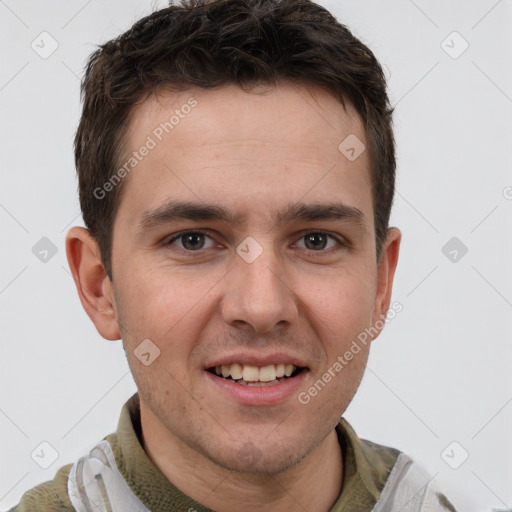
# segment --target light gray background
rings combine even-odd
[[[512,391],[510,330],[512,314],[512,183],[510,142],[512,131],[512,4],[510,0],[454,1],[438,0],[346,1],[320,1],[373,50],[387,71],[392,103],[396,105],[395,122],[399,166],[396,201],[392,221],[404,234],[393,299],[405,308],[387,326],[373,348],[365,378],[346,415],[360,436],[402,449],[424,465],[463,512],[512,508]],[[0,304],[2,315],[0,374],[0,509],[15,505],[25,490],[53,477],[58,468],[75,460],[116,427],[121,405],[136,390],[120,342],[103,341],[82,309],[65,259],[64,236],[70,225],[81,224],[72,153],[72,141],[79,117],[79,83],[86,57],[101,43],[127,29],[134,21],[166,2],[114,0],[32,1],[0,0],[0,24],[2,65],[0,70],[1,148],[0,223],[1,227]],[[60,46],[45,60],[31,48],[32,40],[41,46],[42,31],[48,32]],[[40,238],[49,237],[58,252],[44,264],[31,251]],[[469,249],[455,263],[442,253],[442,247],[455,236]],[[35,448],[42,462],[51,460],[51,450],[39,445],[46,440],[59,454],[48,469],[41,469],[30,456]],[[450,467],[460,464],[466,451],[470,456],[457,470]],[[466,41],[469,48],[455,59]]]

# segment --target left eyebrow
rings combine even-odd
[[[239,225],[247,221],[247,214],[233,211],[219,205],[193,202],[189,201],[171,201],[160,207],[144,211],[140,218],[138,226],[139,230],[153,229],[180,220],[203,221],[220,221],[227,224]],[[271,212],[271,216],[274,222],[278,226],[296,221],[338,220],[348,221],[365,232],[365,217],[362,211],[357,208],[340,203],[310,204],[300,202],[288,204],[278,211]]]
[[[292,203],[287,205],[278,213],[273,215],[274,222],[278,225],[285,223],[290,223],[297,220],[307,221],[326,220],[339,220],[348,221],[366,232],[365,223],[365,216],[363,212],[357,208],[339,202],[335,203],[316,204]]]

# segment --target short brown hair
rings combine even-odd
[[[144,100],[162,86],[176,90],[185,90],[190,87],[213,88],[228,84],[236,84],[248,91],[255,84],[275,84],[282,80],[322,87],[345,105],[346,99],[354,106],[364,123],[370,160],[377,254],[377,259],[387,232],[394,192],[396,162],[392,124],[392,112],[386,90],[386,82],[381,66],[371,51],[324,8],[309,0],[185,0],[157,11],[135,23],[127,32],[101,46],[90,56],[82,83],[83,110],[75,139],[75,161],[78,175],[80,203],[85,224],[98,243],[107,274],[112,278],[111,257],[114,218],[121,198],[122,182],[100,198],[96,191],[104,185],[120,166],[129,115],[134,105]]]

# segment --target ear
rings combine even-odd
[[[79,227],[73,227],[66,236],[66,253],[70,269],[83,307],[102,337],[109,340],[116,340],[121,338],[117,319],[112,284],[107,275],[101,260],[99,246],[87,229]]]
[[[401,239],[401,232],[396,228],[390,228],[385,241],[383,245],[378,263],[377,276],[377,286],[374,310],[372,322],[372,332],[375,332],[372,339],[375,339],[380,333],[385,324],[385,319],[389,309],[392,291],[393,281],[397,264]]]

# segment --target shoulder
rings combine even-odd
[[[377,505],[373,512],[384,512],[390,510],[400,510],[404,512],[424,512],[428,511],[437,512],[456,512],[455,508],[445,495],[441,492],[434,480],[423,468],[404,453],[400,453],[383,490]]]
[[[348,422],[343,417],[337,427],[339,434],[346,438],[341,446],[347,451],[347,470],[353,472],[352,480],[358,484],[358,495],[366,493],[367,502],[373,505],[372,512],[386,512],[398,510],[405,512],[456,512],[455,508],[448,499],[438,488],[434,478],[429,475],[420,464],[416,463],[412,458],[395,448],[381,445],[368,440],[359,438]]]
[[[18,505],[10,509],[9,512],[74,512],[75,510],[69,499],[67,489],[69,473],[72,465],[72,463],[62,467],[57,471],[53,480],[45,482],[25,492]]]

